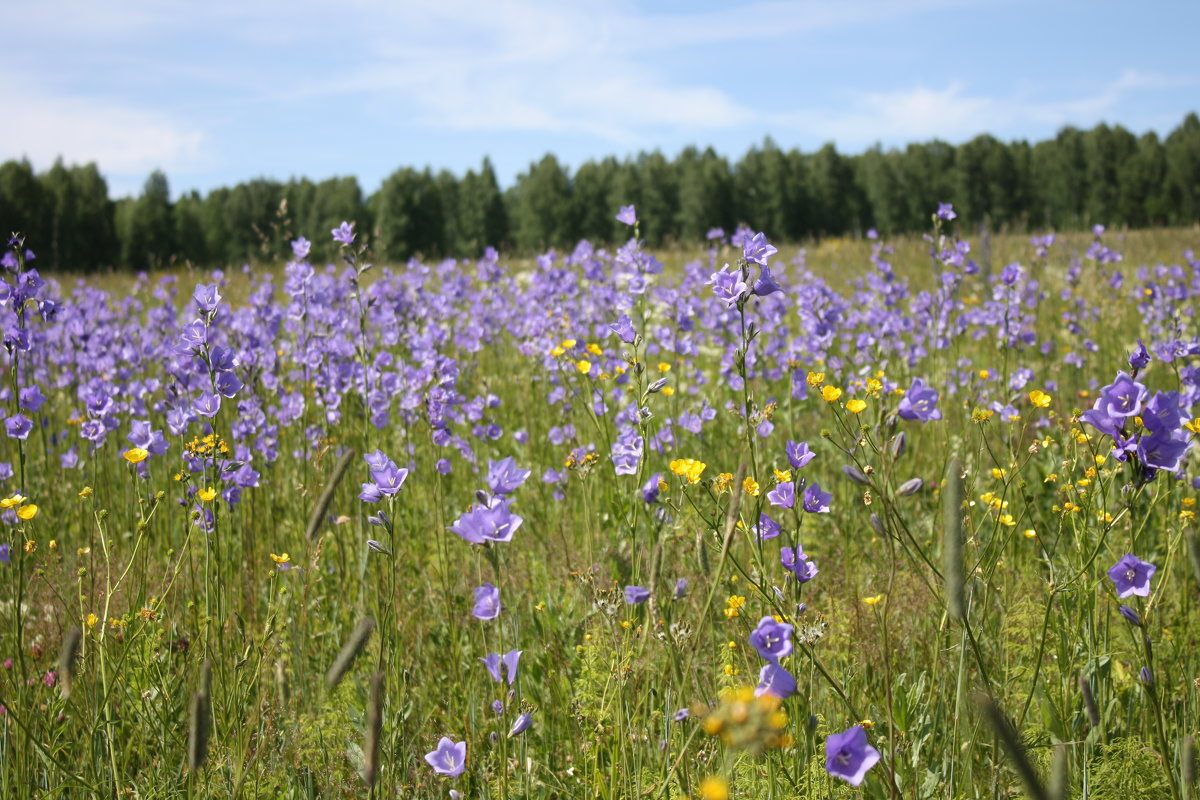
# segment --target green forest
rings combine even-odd
[[[582,237],[598,243],[622,240],[629,231],[612,217],[618,205],[636,204],[643,238],[652,246],[702,240],[710,229],[745,223],[780,241],[859,234],[872,227],[887,235],[925,230],[938,201],[951,201],[970,230],[1071,230],[1098,223],[1119,227],[1188,226],[1200,220],[1200,118],[1193,112],[1163,139],[1151,131],[1139,137],[1121,126],[1065,127],[1054,138],[1032,144],[982,135],[958,146],[937,140],[888,150],[877,146],[857,155],[840,154],[831,143],[812,153],[780,149],[769,138],[733,162],[711,150],[689,147],[671,159],[658,152],[586,162],[573,173],[550,154],[531,166],[503,191],[488,160],[463,175],[402,166],[368,196],[354,177],[278,180],[259,178],[203,195],[193,191],[172,200],[167,177],[159,171],[149,176],[139,197],[112,200],[99,165],[66,166],[61,162],[38,174],[26,159],[0,165],[0,229],[23,232],[44,269],[84,272],[110,268],[149,269],[177,263],[216,266],[278,258],[289,240],[302,234],[315,240],[315,257],[334,257],[326,232],[344,220],[355,220],[379,258],[395,261],[415,256],[477,256],[488,244],[527,252],[569,247]]]

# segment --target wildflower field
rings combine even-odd
[[[309,263],[310,242],[297,238],[283,266],[190,276],[146,274],[118,289],[37,274],[36,241],[10,240],[0,298],[6,366],[0,505],[0,798],[944,798],[1191,798],[1196,794],[1193,738],[1200,723],[1200,545],[1196,538],[1200,421],[1200,263],[1195,230],[1122,242],[1097,226],[1090,237],[1025,236],[1011,258],[990,258],[960,235],[952,206],[930,213],[930,234],[897,250],[874,236],[826,269],[744,227],[663,262],[643,244],[635,208],[619,209],[629,241],[511,261],[491,250],[478,260],[378,265],[352,224],[308,234],[339,247],[338,264]]]

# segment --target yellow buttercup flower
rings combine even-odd
[[[827,385],[822,388],[822,398],[827,402],[832,403],[837,401],[843,395],[843,390],[837,386]]]
[[[671,364],[664,362],[660,362],[657,366],[659,373],[665,373],[670,372],[671,368]]]
[[[86,626],[90,628],[95,626],[99,619],[95,613],[89,613],[85,619]]]
[[[807,372],[806,380],[809,385],[814,387],[819,386],[825,381],[825,374],[820,372]]]
[[[0,499],[0,509],[5,509],[14,508],[24,502],[27,498],[19,494],[15,494],[7,499]]]
[[[593,343],[589,343],[585,349],[593,355],[597,356],[601,356],[603,352],[601,348],[597,344]]]
[[[703,473],[707,465],[703,462],[692,459],[676,459],[669,464],[669,468],[675,475],[686,478],[689,484],[695,484],[699,482],[701,474]]]
[[[208,502],[214,499],[217,495],[215,488],[210,487],[208,488],[199,490],[197,493],[202,502]]]
[[[773,471],[775,479],[777,483],[783,483],[790,482],[792,479],[791,471],[774,469]]]
[[[288,553],[284,552],[283,554],[279,555],[272,553],[269,554],[271,559],[278,564],[285,564],[290,561],[290,557]]]
[[[755,497],[759,496],[760,492],[760,485],[753,477],[747,476],[743,482],[743,491],[748,494]]]
[[[21,505],[17,510],[16,513],[19,518],[26,521],[33,519],[37,514],[39,510],[38,506],[34,504]]]
[[[1184,424],[1184,428],[1185,428],[1192,433],[1200,435],[1200,417],[1197,417]]]
[[[578,342],[574,339],[564,339],[559,346],[565,349],[570,349],[574,347]]]
[[[1040,390],[1034,390],[1029,393],[1029,400],[1036,408],[1045,408],[1049,406],[1052,400],[1052,396]]]
[[[867,408],[866,402],[858,398],[850,399],[846,404],[846,409],[854,414],[858,414]]]
[[[135,447],[126,451],[122,454],[124,459],[135,464],[142,462],[149,456],[149,451],[143,448]]]
[[[722,778],[718,776],[709,776],[700,782],[700,795],[702,800],[728,800],[729,796],[729,787],[727,782]]]
[[[879,603],[884,597],[883,593],[876,595],[863,598],[863,602],[869,606],[873,606]]]

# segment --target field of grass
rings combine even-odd
[[[343,797],[516,798],[1194,798],[1194,744],[1200,720],[1200,546],[1195,538],[1200,424],[1199,231],[1185,229],[965,242],[940,219],[928,239],[828,241],[773,251],[744,231],[711,247],[651,255],[634,238],[621,249],[381,266],[343,230],[342,264],[309,266],[302,241],[288,262],[225,272],[41,280],[15,245],[0,298],[7,366],[0,553],[0,797],[289,798]]]

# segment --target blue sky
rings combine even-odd
[[[1047,138],[1065,123],[1088,127],[1102,121],[1165,134],[1200,103],[1200,68],[1193,57],[1200,2],[1127,3],[1038,0],[852,0],[748,3],[513,0],[343,0],[337,3],[264,0],[5,0],[6,42],[0,69],[9,118],[0,129],[0,159],[27,157],[42,170],[60,154],[69,163],[98,162],[114,196],[134,193],[155,167],[167,172],[173,191],[209,189],[256,177],[357,175],[367,192],[402,164],[465,171],[489,154],[504,185],[548,151],[573,167],[588,159],[658,149],[671,156],[689,144],[710,145],[734,159],[768,134],[782,147],[812,150],[831,140],[847,153],[938,137],[957,143],[985,131],[1004,138]]]

